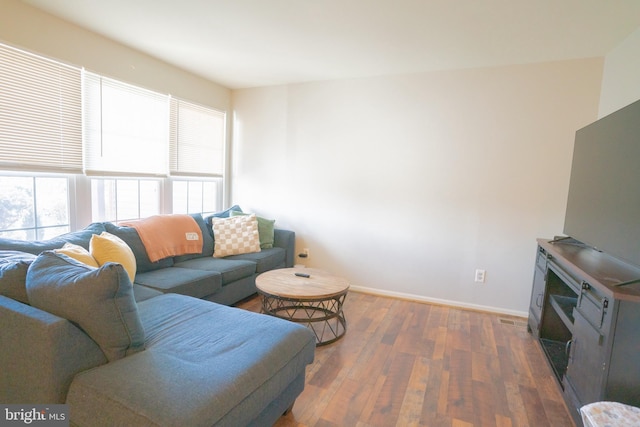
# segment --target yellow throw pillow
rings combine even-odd
[[[107,232],[103,232],[99,235],[93,235],[90,241],[90,252],[101,267],[108,262],[112,262],[121,264],[127,272],[133,284],[137,269],[135,256],[132,250],[123,240],[116,236]]]
[[[91,253],[81,246],[70,243],[65,243],[63,247],[53,251],[57,253],[63,254],[80,262],[86,265],[97,268],[99,267],[99,265],[95,258],[91,254]]]

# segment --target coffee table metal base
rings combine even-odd
[[[262,293],[262,312],[277,317],[291,321],[304,324],[315,333],[317,346],[327,345],[336,341],[346,333],[346,321],[342,308],[347,295],[346,290],[343,294],[324,299],[289,298]]]

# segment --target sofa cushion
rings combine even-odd
[[[203,248],[201,254],[190,254],[178,256],[174,257],[174,262],[176,263],[196,258],[203,256],[208,257],[212,257],[214,248],[214,243],[212,233],[206,223],[201,214],[192,214],[192,216],[198,225],[202,233],[203,241]]]
[[[140,315],[147,333],[146,351],[76,376],[69,391],[67,402],[74,409],[71,414],[71,424],[103,426],[114,425],[180,426],[249,425],[272,401],[285,392],[290,384],[303,376],[306,365],[313,361],[315,346],[313,334],[303,326],[283,320],[180,295],[168,294],[140,303]]]
[[[98,268],[88,266],[62,254],[57,254],[52,251],[45,251],[35,259],[29,268],[26,280],[27,294],[31,305],[76,323],[98,344],[110,362],[144,349],[144,330],[140,321],[131,283],[125,270],[120,264],[108,263]]]
[[[95,259],[100,266],[109,262],[118,263],[122,265],[129,276],[130,281],[133,282],[135,278],[137,265],[136,264],[136,258],[130,247],[120,238],[108,232],[104,232],[99,235],[93,235],[90,242],[90,253]]]
[[[11,250],[31,253],[37,255],[46,250],[51,250],[63,247],[65,243],[69,242],[83,247],[88,250],[90,241],[92,234],[99,234],[105,231],[105,226],[101,223],[92,223],[84,229],[64,234],[48,240],[36,241],[29,241],[0,238],[0,250]]]
[[[222,284],[221,274],[216,271],[209,271],[180,268],[175,266],[159,270],[155,270],[137,274],[135,283],[149,287],[163,293],[175,293],[193,296],[198,298],[202,298],[215,292],[221,288]]]
[[[32,254],[18,251],[0,251],[0,294],[24,303],[28,305],[28,297],[26,291],[26,277],[29,266],[35,260],[36,256]]]
[[[272,248],[274,243],[274,228],[275,220],[271,220],[257,216],[256,216],[258,223],[258,229],[260,244],[260,249],[265,249]],[[236,211],[232,211],[230,216],[234,216],[249,215],[248,213],[244,213]]]
[[[163,295],[163,293],[152,288],[134,283],[133,286],[134,298],[137,304],[138,303],[148,299],[158,296]]]
[[[63,247],[58,249],[54,249],[54,252],[61,253],[74,259],[87,265],[98,268],[99,264],[89,251],[81,246],[70,243],[65,243]],[[91,247],[91,240],[90,245]]]
[[[173,258],[170,257],[156,262],[151,262],[146,252],[146,249],[136,230],[131,227],[123,227],[107,222],[104,225],[106,231],[120,238],[130,247],[134,254],[136,261],[136,269],[137,273],[145,272],[170,267],[173,263]]]
[[[260,248],[259,236],[257,222],[255,214],[251,214],[246,216],[238,216],[226,218],[212,218],[212,226],[214,238],[214,251],[213,256],[219,258],[246,253],[259,252]]]
[[[221,284],[224,286],[232,282],[251,276],[256,273],[256,263],[248,260],[230,260],[229,258],[221,259],[210,257],[203,257],[174,264],[177,267],[198,270],[215,271],[220,273],[222,280]]]
[[[276,247],[262,250],[260,252],[244,254],[226,257],[225,260],[241,260],[250,261],[256,263],[256,273],[259,274],[269,270],[286,267],[285,262],[286,252],[283,248]]]

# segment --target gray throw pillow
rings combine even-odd
[[[65,255],[47,251],[39,255],[32,263],[27,273],[26,284],[27,294],[31,305],[76,323],[98,344],[110,362],[144,349],[145,334],[140,320],[131,282],[127,273],[121,265],[109,262],[98,268],[87,266]]]
[[[209,232],[213,238],[213,234],[212,227],[213,218],[226,218],[230,217],[232,212],[242,212],[241,206],[235,205],[223,211],[215,213],[204,218],[206,224]]]
[[[32,254],[16,251],[0,251],[0,295],[14,299],[23,303],[28,304],[28,297],[26,291],[26,275],[30,264],[35,260],[36,256]]]

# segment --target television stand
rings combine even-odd
[[[581,425],[579,410],[585,404],[605,400],[615,401],[640,407],[640,364],[637,359],[640,342],[640,269],[632,266],[572,239],[552,240],[538,239],[538,243],[528,323],[529,330],[538,341],[563,392],[563,397],[577,425]]]

